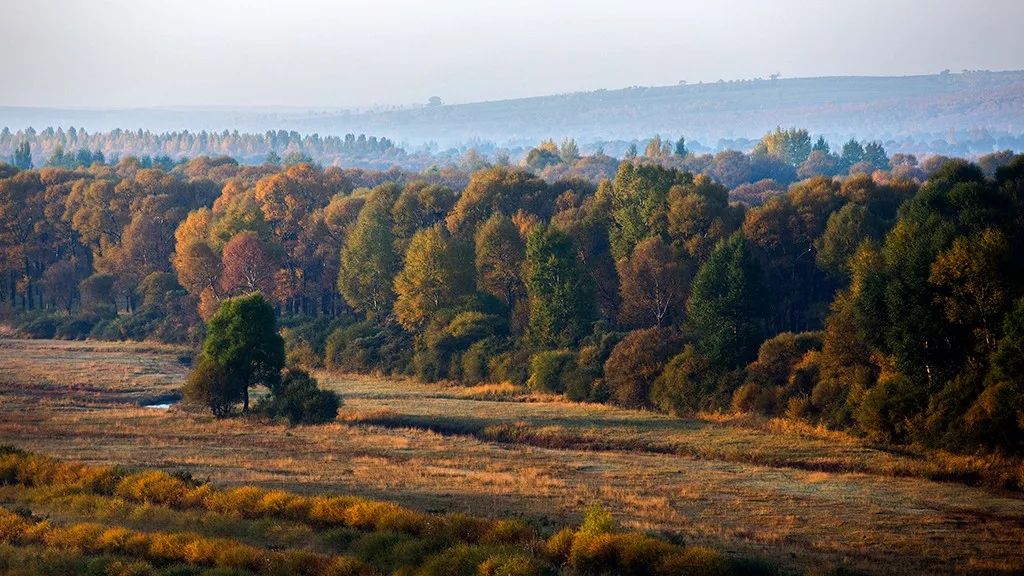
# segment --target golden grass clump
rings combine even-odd
[[[357,560],[345,557],[330,557],[303,550],[280,552],[263,549],[226,538],[212,538],[189,532],[138,532],[119,527],[109,527],[92,523],[80,523],[67,526],[55,526],[46,521],[36,522],[5,509],[0,509],[0,543],[19,545],[42,544],[49,548],[87,554],[119,554],[160,564],[183,562],[194,565],[258,572],[272,568],[268,573],[303,574],[326,576],[363,575],[368,573],[367,567]]]
[[[381,502],[363,501],[349,507],[345,514],[346,525],[361,530],[388,531],[417,535],[424,533],[430,523],[430,519],[428,516],[391,503]]]
[[[544,566],[534,557],[525,553],[506,553],[489,557],[478,566],[477,572],[478,576],[538,576],[544,573]]]
[[[500,544],[509,545],[522,545],[536,540],[536,533],[520,519],[501,519],[493,522],[481,536],[478,541],[483,544],[496,545]]]
[[[190,490],[189,486],[182,480],[163,472],[157,471],[144,471],[125,476],[117,485],[114,494],[124,499],[132,501],[159,504],[173,507],[180,506]]]
[[[718,552],[702,546],[689,546],[681,552],[666,556],[661,562],[657,573],[668,575],[673,574],[690,574],[704,576],[727,576],[731,572],[729,562]]]

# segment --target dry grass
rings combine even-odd
[[[845,435],[775,421],[707,415],[686,421],[652,413],[532,397],[500,387],[465,389],[375,378],[322,375],[322,381],[346,396],[338,424],[297,428],[215,419],[179,410],[161,411],[137,407],[144,399],[176,392],[186,368],[177,361],[178,350],[127,344],[101,345],[0,340],[0,443],[13,443],[34,451],[87,462],[181,469],[227,484],[252,483],[307,493],[329,491],[392,500],[416,509],[526,518],[544,531],[579,520],[578,511],[591,502],[603,502],[627,528],[673,532],[688,540],[739,554],[766,557],[792,569],[839,561],[876,573],[946,573],[961,565],[1010,571],[1023,570],[1024,502],[1018,495],[923,478],[940,469],[933,458],[883,451]]]

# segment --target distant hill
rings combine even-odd
[[[281,129],[324,134],[368,133],[412,144],[431,142],[446,146],[478,140],[489,140],[501,145],[528,145],[544,138],[572,136],[583,142],[642,139],[658,134],[674,137],[681,134],[712,148],[722,139],[752,139],[777,126],[799,126],[837,142],[852,137],[898,143],[900,148],[941,148],[966,137],[979,143],[981,150],[1012,147],[1024,131],[1024,71],[1003,72],[976,72],[898,77],[832,77],[737,81],[657,87],[637,87],[498,101],[371,112],[313,112],[290,109],[183,108],[177,109],[83,110],[0,108],[0,124],[14,130],[28,126],[79,126],[92,131],[116,128],[144,128],[156,131],[188,129],[259,131]]]
[[[835,139],[852,137],[884,140],[945,138],[948,132],[981,129],[1012,134],[1024,133],[1024,71],[994,73],[984,72],[902,77],[834,77],[745,81],[600,91],[315,119],[302,127],[375,133],[396,139],[465,141],[475,137],[489,140],[534,142],[545,137],[573,136],[582,141],[645,138],[654,134],[683,135],[712,146],[722,138],[755,138],[777,126],[800,126]]]

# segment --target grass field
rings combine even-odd
[[[175,408],[164,410],[141,407],[177,393],[187,368],[179,359],[186,351],[159,345],[0,340],[0,442],[64,459],[181,471],[222,486],[250,484],[307,494],[340,493],[390,501],[424,512],[459,512],[494,518],[521,518],[543,535],[580,521],[580,512],[589,504],[602,503],[625,528],[679,535],[687,542],[711,546],[732,555],[766,558],[788,571],[841,563],[872,573],[1024,572],[1024,501],[1019,493],[964,484],[1020,472],[1012,463],[891,452],[868,446],[851,437],[779,422],[719,416],[688,420],[598,405],[574,404],[498,386],[467,389],[359,376],[320,375],[322,383],[345,396],[339,422],[323,426],[293,428],[241,419],[226,421]]]

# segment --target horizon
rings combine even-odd
[[[940,76],[944,74],[959,75],[975,73],[990,74],[1003,74],[1024,73],[1024,67],[1008,69],[966,69],[958,70],[944,69],[933,73],[878,75],[863,74],[857,75],[828,74],[813,76],[766,78],[762,77],[721,79],[711,82],[704,82],[651,85],[631,85],[577,90],[569,92],[534,94],[511,98],[500,98],[463,102],[443,102],[440,106],[459,106],[567,96],[638,89],[661,89],[674,88],[683,89],[709,85],[754,82],[780,82],[806,80],[852,79],[895,79]],[[0,109],[50,110],[83,112],[98,111],[143,111],[150,110],[173,111],[216,111],[227,110],[257,112],[280,111],[366,114],[380,112],[416,109],[426,107],[426,103],[411,102],[404,104],[383,104],[363,107],[323,106],[295,104],[253,104],[247,105],[186,103],[155,106],[41,106],[0,104]]]

